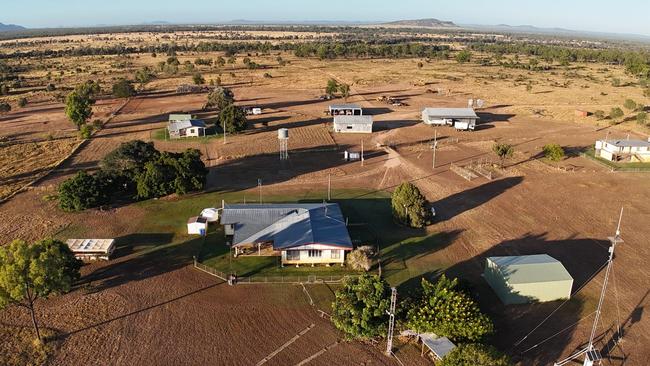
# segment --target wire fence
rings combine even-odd
[[[582,152],[579,156],[587,158],[593,161],[610,170],[610,172],[627,172],[646,173],[650,173],[650,162],[647,167],[630,167],[620,166],[617,164],[607,162],[597,157],[590,153],[586,153]]]

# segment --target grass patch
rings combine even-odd
[[[617,171],[623,171],[621,172],[630,171],[650,171],[650,163],[646,162],[638,162],[620,163],[607,160],[602,158],[595,155],[595,149],[592,147],[585,151],[584,155],[589,158],[609,167]]]
[[[215,139],[222,138],[223,134],[217,133],[214,127],[207,127],[206,130],[206,136],[194,137],[187,137],[175,139],[171,139],[168,132],[167,128],[158,129],[152,132],[151,137],[152,139],[161,141],[178,142],[192,142],[207,143]]]

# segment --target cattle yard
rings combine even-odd
[[[446,61],[432,61],[419,68],[413,59],[320,60],[281,54],[287,65],[275,67],[277,55],[250,55],[257,63],[274,66],[261,70],[248,70],[238,61],[220,71],[223,85],[233,89],[238,105],[263,108],[262,115],[249,116],[249,129],[237,135],[200,140],[160,140],[153,135],[165,127],[168,113],[194,113],[207,120],[216,117],[202,110],[207,94],[176,94],[174,86],[192,79],[186,75],[155,79],[139,95],[127,101],[102,97],[94,107],[94,118],[106,123],[91,139],[81,143],[63,112],[63,104],[38,91],[31,106],[0,116],[1,196],[9,198],[0,205],[0,234],[6,239],[36,240],[46,237],[116,237],[116,259],[84,266],[82,281],[71,293],[42,303],[38,315],[57,339],[49,362],[54,365],[85,364],[207,364],[219,360],[222,364],[245,365],[332,364],[397,365],[396,359],[382,355],[382,345],[346,341],[317,310],[329,312],[335,285],[307,284],[313,306],[300,285],[231,286],[192,267],[193,257],[205,249],[203,241],[183,234],[186,218],[222,202],[290,201],[327,199],[328,184],[350,222],[369,226],[380,238],[383,277],[406,293],[417,285],[420,277],[433,278],[444,271],[466,281],[498,326],[493,342],[522,365],[547,365],[572,353],[587,339],[603,276],[598,271],[607,258],[607,236],[614,234],[619,207],[626,207],[622,228],[625,244],[618,249],[615,273],[617,296],[608,295],[598,342],[607,345],[618,322],[624,328],[625,340],[611,351],[613,365],[645,365],[648,357],[650,322],[642,313],[648,303],[646,266],[650,186],[648,173],[613,173],[607,167],[579,155],[606,135],[649,137],[647,131],[628,120],[613,126],[592,116],[576,117],[575,108],[608,110],[628,98],[647,101],[637,87],[611,87],[610,78],[626,79],[621,67],[585,64],[563,73],[537,73]],[[78,170],[95,168],[102,157],[123,142],[136,139],[154,142],[157,149],[177,152],[189,147],[200,149],[209,172],[206,193],[161,199],[78,213],[62,213],[54,200],[57,184]],[[563,262],[575,280],[573,299],[524,341],[517,343],[558,307],[559,303],[502,306],[481,277],[486,256],[546,253]],[[405,180],[415,183],[437,209],[436,221],[424,230],[399,229],[390,219],[390,191]],[[469,98],[485,99],[486,105],[476,111],[481,120],[473,132],[420,124],[420,112],[427,107],[466,107]],[[331,103],[358,103],[374,120],[373,134],[334,134],[331,119],[323,113]],[[0,335],[7,350],[21,346],[8,335],[30,325],[27,314],[15,308],[0,312]],[[350,97],[333,101],[318,99],[329,77],[351,85]],[[415,345],[397,343],[395,354],[406,365],[428,364]],[[83,70],[95,70],[121,58],[87,56],[73,59]],[[540,155],[543,145],[556,142],[566,149],[567,159],[550,163]],[[491,149],[496,141],[513,145],[515,152],[502,169]],[[278,128],[289,128],[289,160],[278,160]],[[219,53],[179,53],[179,61],[223,56]],[[127,59],[136,67],[155,64],[157,60],[146,54]],[[343,161],[344,151],[360,152],[363,145],[364,161]],[[81,81],[85,75],[65,75],[62,82]],[[201,70],[207,80],[218,78],[219,71]],[[403,105],[385,104],[381,96],[399,99]],[[107,83],[124,71],[116,69],[117,75],[99,77]],[[432,140],[438,141],[433,162]],[[525,90],[528,81],[534,85],[532,93]]]

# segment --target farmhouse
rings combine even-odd
[[[204,236],[207,232],[208,226],[208,219],[201,216],[189,217],[187,224],[188,234],[200,235]]]
[[[170,138],[174,139],[186,137],[194,137],[205,136],[206,125],[202,120],[194,119],[188,114],[170,114],[169,119],[168,126],[167,126]]]
[[[595,144],[595,148],[596,156],[610,161],[631,162],[650,162],[650,141],[638,140],[627,140],[598,140]]]
[[[353,249],[343,216],[338,204],[330,203],[317,203],[315,204],[240,204],[224,205],[221,217],[221,223],[224,227],[226,235],[231,237],[232,246],[235,250],[235,255],[257,255],[280,256],[282,264],[328,264],[344,264],[345,253]]]
[[[476,124],[479,119],[473,108],[425,108],[422,112],[422,119],[425,124],[432,125],[442,125],[453,126],[459,130],[474,130]]]
[[[483,276],[504,304],[518,304],[532,302],[544,302],[570,298],[573,283],[573,279],[561,262],[546,254],[537,255],[490,257],[486,258],[486,266]]]
[[[115,247],[115,239],[68,239],[66,243],[76,258],[83,260],[109,260],[109,259],[113,252]]]
[[[363,115],[363,111],[361,107],[355,104],[338,104],[334,105],[329,105],[329,114],[333,116],[342,115],[353,115],[358,116]]]
[[[341,133],[372,133],[372,129],[373,123],[372,116],[364,115],[338,115],[334,117],[334,132]]]

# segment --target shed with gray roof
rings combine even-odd
[[[206,124],[201,120],[192,118],[192,116],[188,114],[170,114],[167,128],[171,139],[187,137],[194,137],[205,136]]]
[[[425,124],[432,125],[444,125],[453,126],[457,129],[462,130],[474,130],[476,123],[480,119],[472,108],[425,108],[422,112],[422,120]]]
[[[333,124],[334,132],[341,133],[372,133],[373,125],[373,121],[372,116],[366,115],[338,115],[334,117],[334,122]]]

